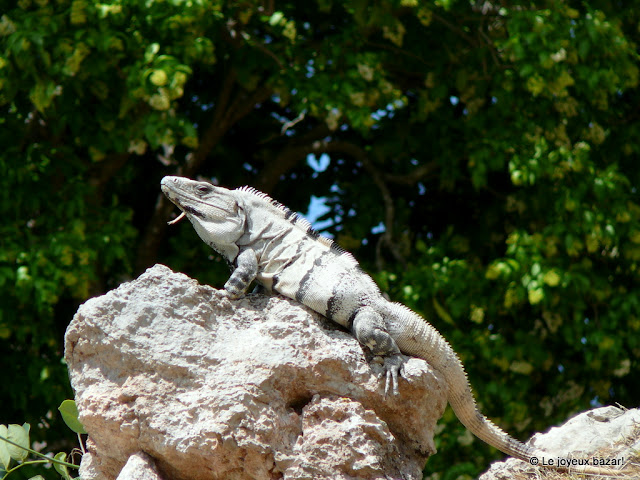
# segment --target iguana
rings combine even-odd
[[[385,393],[398,393],[398,379],[405,354],[423,359],[442,374],[448,386],[447,398],[457,417],[474,435],[508,455],[536,464],[547,465],[544,460],[558,457],[530,447],[514,439],[486,418],[478,409],[462,363],[450,345],[432,325],[404,305],[386,300],[373,279],[363,271],[354,257],[331,240],[318,234],[307,221],[265,194],[250,187],[243,187],[233,190],[181,177],[167,176],[161,180],[161,191],[183,212],[170,225],[187,216],[200,238],[228,261],[234,271],[223,287],[230,298],[241,297],[254,280],[265,288],[296,300],[353,332],[359,342],[369,348],[372,353],[383,358],[386,373]],[[615,476],[619,471],[583,464],[570,470],[579,473]]]

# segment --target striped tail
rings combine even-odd
[[[613,476],[619,478],[624,478],[621,471],[589,465],[570,467],[560,467],[543,463],[545,459],[554,459],[558,457],[528,446],[510,436],[481,413],[478,408],[462,363],[450,345],[431,324],[402,304],[394,303],[389,307],[392,318],[390,332],[402,352],[425,360],[443,375],[448,385],[448,400],[457,417],[469,431],[486,443],[511,456],[525,461],[533,465],[547,466],[554,469],[578,473]]]

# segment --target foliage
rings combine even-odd
[[[68,468],[78,469],[77,465],[67,462],[67,454],[61,451],[52,457],[45,455],[30,448],[31,443],[29,437],[30,425],[26,423],[22,425],[11,424],[7,426],[0,424],[0,472],[3,480],[13,473],[26,466],[41,465],[52,465],[61,478],[65,480],[72,480]],[[76,433],[86,433],[78,419],[78,411],[74,401],[66,399],[59,408],[67,425]],[[28,460],[29,454],[42,459],[38,460]],[[30,478],[38,480],[43,479],[42,475],[37,475]]]
[[[640,396],[632,377],[640,356],[637,280],[640,251],[638,72],[638,1],[625,6],[603,0],[584,3],[561,0],[499,4],[485,2],[390,0],[243,2],[160,0],[22,0],[0,12],[0,205],[4,220],[0,229],[0,342],[7,364],[3,397],[7,417],[50,426],[31,433],[41,438],[57,439],[60,423],[47,420],[47,406],[71,395],[61,357],[63,331],[81,301],[112,288],[158,261],[219,286],[227,273],[225,266],[185,224],[166,230],[173,208],[159,197],[159,180],[165,173],[211,178],[226,186],[254,185],[296,210],[306,211],[311,194],[326,201],[328,232],[356,255],[392,297],[427,315],[460,352],[485,413],[521,439],[594,404],[616,402],[631,404]],[[482,470],[497,452],[469,441],[450,411],[437,441],[439,452],[426,466],[429,472]]]
[[[74,432],[78,434],[87,434],[83,426],[79,420],[79,412],[75,401],[71,400],[64,400],[61,404],[58,409],[66,425]]]

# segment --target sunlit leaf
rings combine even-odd
[[[29,433],[30,425],[25,423],[24,425],[20,425],[12,424],[8,426],[8,439],[18,445],[7,444],[7,450],[12,458],[20,462],[24,460],[28,455],[28,451],[25,449],[30,448]]]
[[[71,430],[77,433],[83,434],[87,433],[78,418],[79,414],[76,404],[74,400],[64,400],[58,408],[62,416],[64,421]]]
[[[66,465],[56,463],[52,463],[55,469],[65,480],[69,480],[71,478]],[[58,452],[54,457],[54,459],[62,462],[66,461],[67,456],[65,452]]]
[[[0,461],[5,470],[8,470],[11,460],[11,456],[8,449],[9,444],[3,440],[8,438],[8,429],[6,425],[0,425],[0,442]]]

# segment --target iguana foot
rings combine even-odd
[[[393,395],[398,395],[398,378],[401,374],[401,369],[405,361],[405,360],[401,355],[395,354],[384,357],[385,381],[385,397],[389,395],[390,386]]]
[[[370,350],[373,354],[382,358],[384,362],[385,376],[385,397],[389,392],[390,387],[394,395],[398,394],[398,376],[404,360],[401,355],[401,352],[395,341],[387,331],[385,322],[382,316],[370,306],[360,308],[353,321],[352,329],[357,339]]]

